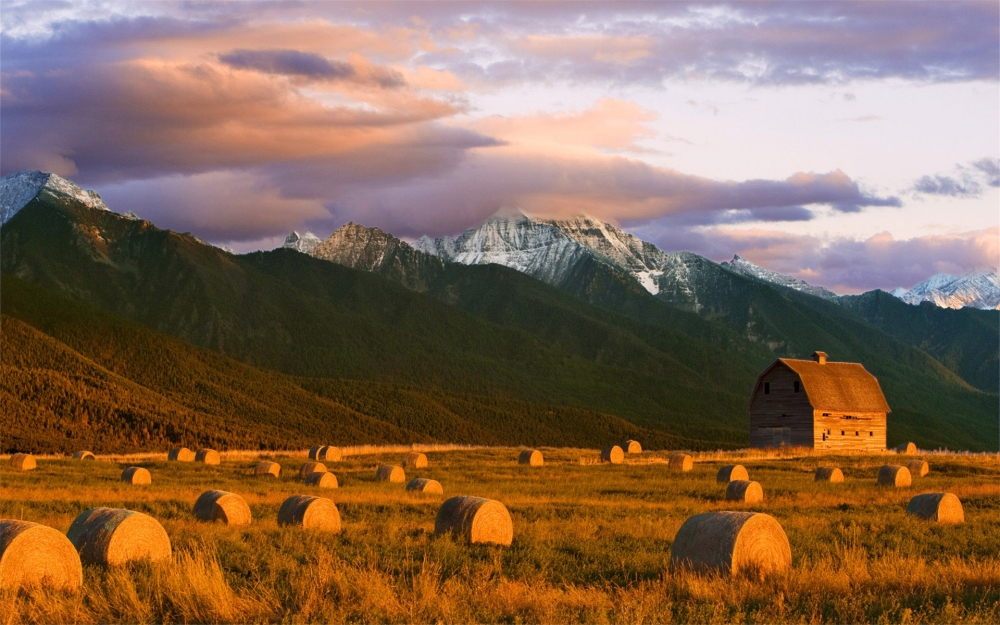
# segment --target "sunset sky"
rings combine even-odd
[[[1000,256],[1000,5],[996,2],[621,3],[379,3],[267,2],[255,3],[49,2],[0,3],[0,166],[4,174],[27,168],[55,172],[99,192],[111,207],[240,251],[275,248],[293,228],[325,237],[348,220],[410,238],[458,234],[505,207],[541,216],[589,215],[611,221],[669,251],[690,250],[721,262],[737,253],[758,264],[843,293],[911,285],[934,274],[997,268]]]

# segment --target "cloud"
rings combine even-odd
[[[972,162],[968,165],[957,164],[952,175],[941,174],[927,175],[918,178],[909,190],[916,196],[925,195],[933,195],[960,198],[976,198],[981,196],[983,192],[983,185],[994,187],[1000,186],[1000,158],[985,157]]]
[[[877,121],[881,121],[885,118],[877,115],[866,115],[862,116],[848,118],[841,118],[837,121],[850,122],[860,122],[860,123]]]
[[[291,49],[250,50],[246,49],[236,49],[218,56],[221,62],[234,68],[253,69],[267,73],[303,76],[322,79],[347,79],[352,78],[357,74],[349,63],[329,60],[319,54],[302,52]]]

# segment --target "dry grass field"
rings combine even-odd
[[[681,474],[666,471],[666,453],[644,453],[616,466],[597,464],[598,450],[544,449],[546,465],[533,468],[517,464],[518,449],[439,448],[427,452],[431,466],[406,474],[440,481],[445,496],[406,493],[402,484],[374,481],[376,465],[401,461],[404,448],[355,450],[340,462],[328,463],[342,487],[321,492],[339,506],[344,529],[338,536],[276,525],[279,504],[291,494],[320,494],[297,479],[305,454],[224,453],[221,466],[165,462],[165,454],[87,462],[39,457],[37,471],[16,472],[0,457],[0,517],[37,521],[65,532],[78,513],[95,506],[123,507],[146,512],[161,521],[174,545],[173,561],[113,569],[84,565],[84,589],[75,595],[41,590],[0,593],[0,623],[312,622],[701,623],[1000,623],[1000,464],[996,455],[921,455],[932,467],[929,475],[900,490],[876,486],[878,466],[906,459],[895,454],[828,457],[793,452],[696,454],[693,472]],[[708,510],[745,509],[764,511],[780,520],[792,545],[793,569],[761,580],[669,570],[671,540],[686,517]],[[432,532],[436,513],[444,498],[461,494],[491,497],[506,503],[515,523],[512,547],[470,546]],[[218,488],[243,495],[255,516],[250,527],[232,528],[195,521],[191,509],[200,492]],[[914,494],[945,490],[956,494],[965,506],[965,525],[939,526],[905,514],[906,504]],[[764,504],[730,504],[724,500],[725,485],[714,481],[718,467],[737,461],[766,491]],[[151,470],[152,486],[129,486],[118,481],[122,468],[135,463]],[[824,464],[838,464],[846,475],[844,484],[814,483],[813,469]],[[252,467],[262,457],[282,464],[282,478],[252,477]]]

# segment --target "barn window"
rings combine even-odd
[[[843,431],[841,431],[841,435],[844,436],[845,434],[845,432]]]
[[[859,432],[857,430],[855,434],[857,436],[859,436]]]
[[[800,391],[800,381],[794,381],[794,391],[795,393],[799,393]]]
[[[870,437],[873,436],[873,432],[870,431],[869,434]]]
[[[764,394],[769,394],[770,392],[770,386],[769,382],[764,382]]]

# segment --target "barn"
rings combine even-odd
[[[886,449],[886,415],[890,410],[877,379],[858,363],[828,362],[826,353],[817,351],[812,354],[812,360],[781,358],[772,363],[758,378],[747,407],[750,417],[751,448],[798,446],[831,451],[880,451]]]

